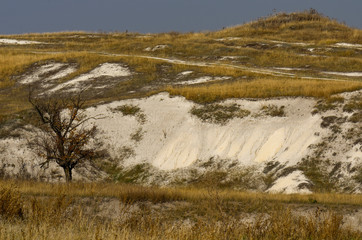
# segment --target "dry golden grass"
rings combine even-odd
[[[166,90],[173,95],[180,95],[190,100],[203,103],[208,102],[212,102],[222,100],[229,98],[256,98],[289,97],[303,96],[320,98],[327,97],[338,93],[357,90],[362,88],[362,82],[358,81],[335,81],[313,80],[280,80],[262,79],[264,80],[242,81],[236,81],[231,83],[211,84],[204,86],[189,86],[176,88],[174,87],[170,87]]]
[[[130,239],[134,240],[149,239],[166,239],[170,240],[174,239],[193,240],[203,239],[208,240],[231,239],[316,239],[334,240],[345,239],[360,239],[360,233],[350,230],[341,228],[342,222],[342,218],[338,215],[332,213],[322,214],[323,218],[318,218],[318,216],[298,217],[293,216],[290,211],[283,210],[273,214],[271,218],[265,219],[263,215],[258,216],[255,222],[250,224],[241,223],[237,220],[222,218],[209,220],[199,219],[192,224],[187,224],[187,221],[168,221],[163,217],[151,216],[147,215],[142,217],[140,216],[135,217],[128,222],[108,221],[89,219],[78,213],[71,219],[64,218],[60,223],[58,219],[47,218],[43,221],[32,220],[30,221],[14,221],[10,223],[1,223],[0,239],[25,239],[30,240],[35,239],[39,240],[52,239],[56,240],[85,239],[93,240],[104,239]]]
[[[70,197],[105,197],[118,198],[125,202],[129,201],[134,202],[147,200],[155,203],[159,202],[185,201],[196,202],[205,199],[209,199],[215,197],[210,193],[210,189],[200,188],[176,187],[161,188],[155,187],[145,187],[136,185],[132,185],[112,183],[89,183],[75,182],[70,184],[60,183],[54,184],[41,182],[27,181],[0,181],[2,187],[7,188],[16,188],[22,195],[39,196],[53,196],[66,195]],[[317,193],[309,194],[273,194],[253,192],[245,192],[228,189],[221,190],[217,190],[219,198],[229,201],[246,201],[250,202],[263,200],[267,201],[291,203],[305,203],[316,202],[326,204],[342,204],[362,206],[362,196],[358,194]]]
[[[34,54],[28,53],[24,51],[11,50],[7,49],[0,49],[0,88],[11,86],[13,83],[11,80],[11,76],[17,75],[24,71],[25,68],[29,66],[33,63],[45,60],[50,57],[44,53],[44,55],[40,54]]]
[[[342,226],[344,218],[340,214],[320,205],[312,207],[310,213],[304,212],[307,205],[301,205],[304,214],[300,215],[293,213],[297,208],[296,203],[322,203],[328,201],[332,204],[346,204],[353,209],[361,205],[361,195],[348,195],[330,194],[294,195],[245,193],[234,191],[224,191],[200,189],[171,189],[149,188],[136,186],[99,183],[54,184],[34,182],[21,182],[1,181],[0,198],[0,239],[144,239],[323,239],[361,239],[361,233]],[[110,199],[119,200],[119,207],[110,204]],[[245,216],[252,216],[253,221],[245,221]],[[165,192],[172,193],[167,198],[163,198]],[[294,210],[287,206],[293,202]]]
[[[362,66],[362,58],[358,55],[355,57],[353,56],[346,58],[340,55],[346,55],[348,51],[343,51],[336,53],[331,54],[327,53],[325,54],[330,54],[330,57],[321,56],[319,57],[313,56],[303,55],[285,50],[265,50],[254,55],[252,62],[258,66],[269,67],[286,67],[297,68],[302,66],[308,66],[315,70],[320,70],[333,69],[333,71],[337,71],[344,72],[354,71]]]

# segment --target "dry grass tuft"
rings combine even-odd
[[[15,185],[10,186],[6,187],[2,187],[0,190],[0,218],[11,219],[18,218],[22,218],[24,213],[22,199],[21,201],[21,196],[19,192],[15,190]]]

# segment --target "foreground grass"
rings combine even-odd
[[[328,206],[343,204],[356,207],[362,206],[361,196],[356,195],[323,194],[301,195],[292,195],[249,193],[226,190],[171,188],[151,188],[128,185],[121,185],[110,183],[87,183],[55,184],[20,181],[1,181],[0,194],[0,239],[182,239],[358,239],[362,237],[361,233],[342,227],[343,216],[332,210],[328,210]],[[308,213],[301,215],[295,214],[291,207],[304,202],[311,205],[311,199],[314,204],[318,201],[327,203]],[[119,207],[110,204],[110,200],[119,201]],[[108,209],[105,214],[101,214],[104,208]]]
[[[1,187],[14,188],[23,195],[38,196],[53,196],[66,195],[70,197],[107,197],[123,199],[125,202],[130,201],[134,202],[147,200],[156,203],[172,201],[183,201],[196,202],[201,199],[208,200],[214,197],[210,192],[210,189],[200,188],[194,188],[180,187],[170,188],[146,187],[135,185],[108,183],[88,183],[54,184],[41,182],[25,181],[1,181]],[[362,206],[362,196],[357,194],[320,193],[306,194],[269,194],[257,192],[243,192],[227,189],[218,189],[217,194],[221,199],[229,201],[268,201],[290,203],[310,203],[335,204],[342,204]]]

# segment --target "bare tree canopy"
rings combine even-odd
[[[72,171],[75,166],[82,162],[91,160],[95,155],[95,151],[90,148],[89,144],[94,138],[97,131],[96,127],[86,123],[91,119],[84,114],[84,107],[85,101],[81,98],[81,94],[71,97],[33,97],[31,91],[28,98],[30,102],[40,118],[41,122],[41,133],[33,140],[29,143],[32,149],[36,151],[38,155],[46,159],[41,164],[42,167],[46,166],[51,162],[55,162],[64,170],[66,182],[72,181]]]

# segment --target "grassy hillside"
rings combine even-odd
[[[121,82],[96,97],[93,102],[131,97],[145,96],[157,92],[166,90],[174,94],[182,95],[197,101],[212,101],[232,97],[257,97],[300,96],[325,97],[335,93],[362,89],[361,76],[353,77],[343,76],[344,72],[360,72],[362,65],[362,30],[351,28],[328,18],[314,11],[314,10],[296,13],[279,13],[244,25],[227,28],[216,32],[187,33],[183,34],[175,32],[158,34],[118,33],[97,33],[75,32],[32,34],[0,36],[0,38],[36,41],[41,43],[28,45],[12,44],[0,44],[0,116],[30,108],[25,99],[29,88],[19,83],[20,75],[30,73],[37,66],[53,61],[73,64],[77,66],[77,71],[58,80],[59,83],[65,82],[83,73],[89,72],[101,63],[110,62],[119,62],[130,68],[134,74],[126,81]],[[193,71],[189,78],[207,76],[228,78],[215,84],[199,84],[195,87],[177,87],[175,81],[182,71]],[[202,96],[194,97],[199,91]],[[340,43],[347,43],[351,45],[344,45]],[[344,80],[339,82],[334,80]]]

